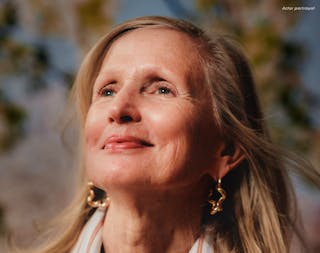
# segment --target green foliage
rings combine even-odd
[[[44,61],[45,59],[45,52],[41,51],[36,47],[32,45],[28,45],[18,41],[12,37],[12,30],[15,29],[18,24],[18,19],[16,15],[17,11],[15,6],[11,2],[7,1],[3,5],[0,12],[0,17],[1,22],[0,27],[1,38],[0,43],[0,55],[2,56],[0,59],[0,73],[4,76],[23,75],[38,76],[37,72],[45,71],[44,70],[46,66]]]
[[[23,136],[23,123],[26,118],[26,114],[23,108],[17,105],[10,101],[5,97],[4,92],[0,89],[0,123],[3,130],[0,133],[0,151],[6,150],[12,147],[16,142],[19,138]]]
[[[37,91],[46,87],[47,84],[44,80],[44,76],[49,67],[48,54],[45,48],[35,44],[26,44],[17,40],[12,36],[12,32],[19,24],[19,20],[17,16],[17,8],[11,1],[5,1],[0,7],[0,32],[1,36],[0,43],[0,68],[1,82],[7,82],[11,76],[20,76],[26,78],[29,92]],[[26,111],[14,101],[6,95],[7,90],[0,88],[0,125],[1,129],[0,134],[0,151],[3,151],[13,147],[19,138],[23,137],[24,133],[24,129],[23,124],[27,117]],[[14,85],[22,85],[20,84],[11,84]]]
[[[11,27],[16,25],[17,23],[17,14],[16,9],[13,3],[9,1],[6,1],[0,10],[0,22],[2,30],[4,25],[5,26]]]
[[[308,92],[300,78],[298,68],[299,70],[305,58],[305,54],[303,46],[296,42],[287,40],[284,35],[297,21],[299,17],[297,13],[287,13],[282,11],[282,6],[294,6],[301,5],[301,1],[269,1],[265,0],[257,1],[252,1],[240,0],[242,1],[197,0],[198,8],[201,12],[205,14],[200,22],[208,23],[214,30],[235,35],[237,40],[241,42],[248,57],[253,66],[259,92],[262,99],[263,107],[267,108],[268,114],[277,115],[271,117],[267,115],[273,136],[278,143],[291,149],[301,151],[311,156],[316,153],[317,147],[320,143],[319,134],[319,129],[314,129],[308,109],[308,103],[310,100],[314,103],[319,104],[319,98],[312,97]],[[320,161],[319,156],[314,159]]]
[[[111,21],[108,17],[104,12],[104,7],[105,1],[103,0],[92,0],[90,1],[84,1],[80,4],[77,7],[79,24],[83,27],[88,28],[92,28],[96,29],[105,26],[105,24]]]
[[[217,0],[196,0],[196,3],[199,9],[199,10],[203,11],[207,11],[216,4]]]
[[[110,10],[113,7],[107,8],[108,4],[113,1],[99,0],[85,0],[75,4],[75,16],[77,27],[77,39],[80,46],[86,51],[96,42],[101,35],[106,33],[110,27],[113,22]]]
[[[5,227],[6,229],[4,217],[5,216],[4,213],[4,209],[0,204],[0,236],[2,236],[5,232]]]

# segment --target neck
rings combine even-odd
[[[203,204],[207,195],[203,192],[192,192],[184,190],[182,191],[164,191],[151,194],[140,193],[136,194],[131,193],[112,194],[112,201],[107,213],[104,224],[103,233],[103,242],[106,253],[129,252],[153,253],[174,252],[187,253],[200,234],[200,228]],[[189,189],[198,189],[195,187],[189,187]]]

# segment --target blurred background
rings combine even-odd
[[[4,252],[3,245],[4,235],[9,233],[22,245],[28,245],[35,237],[40,224],[53,216],[65,206],[73,195],[72,189],[75,182],[73,161],[74,155],[71,142],[66,143],[61,136],[64,131],[64,115],[69,91],[80,63],[84,55],[97,39],[115,24],[130,18],[145,15],[162,15],[186,19],[206,28],[232,35],[241,43],[251,62],[258,85],[258,89],[273,138],[280,145],[303,156],[319,168],[320,158],[320,2],[316,0],[303,1],[247,0],[236,1],[230,0],[137,0],[133,1],[127,0],[0,0],[0,252]],[[315,252],[320,252],[320,193],[305,179],[293,174],[293,180],[296,190],[309,244]],[[285,7],[308,6],[313,10],[305,11],[290,11]],[[68,129],[66,138],[72,140],[73,130]]]

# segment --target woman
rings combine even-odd
[[[82,140],[81,163],[84,173],[82,189],[72,205],[62,216],[60,229],[39,252],[239,252],[253,253],[260,252],[288,252],[291,238],[295,234],[299,235],[295,218],[295,203],[285,164],[291,161],[298,168],[300,163],[283,154],[271,143],[258,102],[250,69],[244,56],[229,40],[216,34],[210,36],[195,26],[184,21],[160,17],[142,17],[120,24],[98,42],[88,54],[81,67],[73,88],[73,94],[79,113]],[[319,173],[303,164],[303,169],[315,182],[319,184]]]

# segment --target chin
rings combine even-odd
[[[88,164],[87,170],[88,180],[93,181],[96,186],[105,190],[109,189],[113,187],[119,187],[126,188],[135,186],[135,187],[144,185],[148,184],[148,176],[145,171],[138,167],[130,166],[123,164],[116,164],[104,166],[93,166]],[[112,164],[111,162],[107,164]]]

